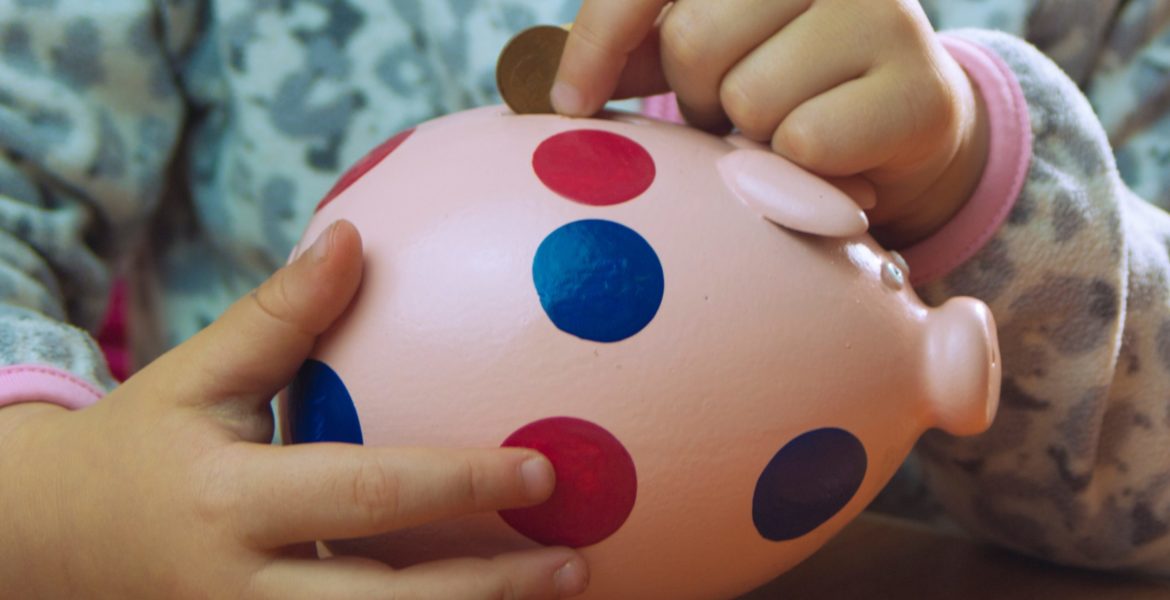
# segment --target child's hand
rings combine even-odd
[[[91,408],[73,413],[44,404],[17,405],[0,411],[0,588],[11,598],[459,598],[558,598],[581,591],[587,575],[584,560],[568,549],[544,549],[485,560],[454,560],[395,571],[377,562],[354,558],[315,559],[313,540],[369,535],[467,513],[530,505],[547,498],[555,484],[549,461],[535,452],[515,449],[449,451],[388,449],[330,444],[278,447],[267,445],[274,425],[268,401],[294,374],[317,338],[346,308],[361,278],[361,243],[355,228],[344,223],[329,230],[315,248],[276,275],[196,338],[172,351]]]
[[[682,112],[692,124],[708,129],[725,128],[728,120],[747,137],[770,144],[776,152],[820,175],[831,177],[863,176],[876,191],[877,206],[868,212],[878,238],[894,247],[908,245],[933,233],[956,212],[977,185],[986,157],[986,129],[977,98],[964,72],[941,45],[916,0],[678,0],[664,10],[665,0],[585,0],[571,32],[553,91],[553,102],[560,112],[578,117],[595,113],[611,97],[643,96],[671,90],[677,94]]]

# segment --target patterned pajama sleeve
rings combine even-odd
[[[48,0],[0,0],[0,398],[8,401],[37,399],[4,397],[14,393],[70,394],[70,389],[90,400],[113,385],[101,354],[87,331],[97,328],[106,307],[113,265],[135,243],[162,191],[165,171],[178,136],[185,108],[171,74],[171,59],[177,52],[193,7],[178,0],[159,6],[150,0],[111,0],[67,2]],[[77,398],[41,398],[75,404]]]
[[[917,447],[926,486],[956,521],[986,539],[1052,561],[1097,568],[1131,569],[1170,576],[1170,289],[1170,216],[1136,196],[1122,181],[1106,134],[1081,90],[1058,66],[1030,45],[1006,34],[969,30],[958,34],[995,52],[1012,69],[1024,92],[1035,146],[1024,187],[1004,225],[976,255],[941,280],[920,287],[919,292],[932,305],[959,294],[977,297],[990,304],[998,324],[1005,373],[998,417],[988,434],[965,440],[930,431]]]

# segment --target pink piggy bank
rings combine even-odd
[[[323,201],[304,238],[310,240],[336,219],[349,219],[361,232],[367,249],[363,285],[350,311],[321,341],[284,398],[284,438],[293,443],[328,441],[401,446],[529,446],[547,454],[558,473],[554,497],[538,507],[469,517],[374,538],[330,542],[331,551],[376,557],[396,567],[449,556],[486,556],[543,544],[579,547],[591,566],[590,599],[727,598],[762,585],[811,554],[871,502],[928,427],[963,435],[984,431],[993,417],[999,390],[999,361],[993,320],[986,306],[966,297],[929,309],[911,292],[904,263],[866,236],[866,215],[846,194],[755,144],[621,113],[583,121],[545,115],[517,116],[496,106],[436,119],[393,137],[352,168]]]

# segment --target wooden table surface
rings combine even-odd
[[[888,599],[965,600],[993,599],[998,600],[1170,600],[1170,583],[1131,577],[1056,567],[973,542],[961,537],[940,533],[903,521],[867,514],[852,523],[820,551],[793,570],[740,600],[765,600],[780,599],[813,600]]]

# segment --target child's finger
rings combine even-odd
[[[905,105],[893,106],[888,102],[890,83],[879,77],[867,77],[847,82],[796,107],[777,128],[771,146],[778,153],[812,171],[824,176],[847,176],[865,172],[886,164],[899,153],[906,151],[905,141],[914,129],[914,107]]]
[[[249,447],[248,459],[231,474],[239,489],[232,511],[248,518],[238,526],[250,543],[259,548],[275,548],[309,540],[350,538],[373,535],[455,516],[533,505],[548,498],[555,486],[555,472],[546,458],[532,450],[506,448],[484,449],[392,449],[330,444],[313,444],[287,447]]]
[[[630,53],[626,64],[620,75],[618,83],[612,95],[612,99],[641,98],[669,92],[670,88],[663,70],[660,51],[660,39],[657,26],[645,38],[639,47]]]
[[[292,263],[281,269],[249,295],[239,300],[215,323],[144,370],[143,375],[149,379],[156,373],[166,380],[154,382],[178,397],[179,402],[191,405],[213,405],[228,400],[243,400],[258,404],[268,402],[276,391],[288,383],[310,351],[315,341],[346,309],[360,282],[362,267],[362,244],[356,228],[347,222],[340,222],[324,232],[314,245]]]
[[[673,90],[678,96],[682,110],[692,124],[702,128],[715,129],[727,121],[720,98],[721,84],[733,67],[756,48],[775,35],[808,10],[809,2],[789,0],[762,2],[755,0],[722,0],[715,2],[680,0],[670,7],[663,18],[661,30],[662,67]],[[764,80],[773,85],[777,83],[774,72],[768,72]],[[798,67],[791,69],[798,73],[806,69]],[[769,65],[773,71],[782,63]]]
[[[588,116],[597,112],[612,96],[630,54],[640,47],[654,25],[667,0],[585,0],[570,31],[552,94],[553,105],[559,113],[571,116]]]
[[[813,8],[792,21],[778,34],[765,41],[761,45],[735,65],[722,81],[718,99],[731,122],[750,138],[761,141],[769,140],[786,116],[804,102],[866,73],[874,63],[874,54],[858,31],[857,23],[842,19],[833,10]],[[826,39],[837,40],[827,52],[824,43]]]
[[[490,600],[501,598],[524,600],[557,599],[581,593],[588,579],[587,564],[577,553],[566,549],[541,549],[532,551],[504,554],[491,559],[458,559],[426,564],[398,571],[376,561],[350,557],[337,557],[320,560],[279,560],[268,564],[253,576],[250,591],[260,598],[330,600],[353,600],[391,598],[419,600],[477,599]]]
[[[489,560],[477,559],[456,559],[422,564],[398,572],[397,583],[404,597],[443,599],[450,598],[482,598],[486,600],[503,597],[532,598],[561,598],[575,596],[585,591],[589,577],[587,562],[577,552],[564,548],[547,548],[538,550],[503,554]],[[516,586],[513,595],[500,594],[512,586]]]

